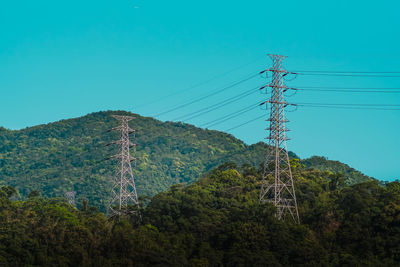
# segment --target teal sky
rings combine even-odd
[[[399,1],[339,1],[209,1],[157,1],[145,0],[95,1],[5,0],[0,3],[0,125],[12,130],[83,115],[94,111],[124,109],[146,116],[152,116],[220,88],[270,66],[270,61],[266,54],[273,53],[288,55],[285,66],[288,70],[373,71],[400,71],[400,38]],[[288,148],[302,157],[321,155],[344,162],[378,179],[389,180],[400,178],[399,158],[400,142],[400,111],[346,110],[315,108],[300,108],[295,112],[287,112],[290,127]],[[293,102],[400,104],[400,94],[368,94],[301,91],[287,100]],[[400,78],[375,78],[300,76],[286,84],[290,86],[377,87],[400,87]],[[267,82],[259,77],[187,107],[159,116],[160,120],[172,120]],[[199,125],[264,99],[265,95],[255,93],[223,108],[188,121],[193,124]],[[264,141],[266,123],[262,119],[233,130],[232,134],[248,143]],[[223,124],[217,125],[212,129],[225,130],[263,114],[263,110],[255,109]],[[189,88],[230,70],[230,72],[195,88]],[[165,97],[176,92],[182,92],[171,97]]]

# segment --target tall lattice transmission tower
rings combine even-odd
[[[136,214],[140,219],[139,204],[131,162],[136,160],[136,158],[130,155],[130,149],[135,147],[137,145],[130,141],[130,134],[135,134],[135,131],[129,127],[128,122],[135,118],[131,116],[112,115],[112,117],[116,119],[120,122],[120,126],[111,129],[112,130],[116,130],[120,132],[120,140],[110,143],[119,145],[119,153],[111,157],[118,160],[118,167],[115,175],[111,192],[111,197],[109,207],[110,216],[119,215]]]
[[[272,82],[265,87],[271,88],[271,98],[265,102],[270,104],[270,108],[269,127],[266,129],[269,130],[268,140],[268,149],[266,159],[264,165],[264,170],[259,199],[260,203],[269,202],[273,203],[277,210],[276,217],[280,220],[285,220],[286,215],[290,214],[295,223],[299,223],[299,217],[293,180],[287,148],[286,141],[287,140],[286,133],[287,129],[285,124],[288,122],[285,118],[284,110],[289,104],[285,101],[284,92],[289,89],[284,85],[284,76],[289,73],[282,67],[282,62],[287,57],[279,55],[269,55],[273,62],[272,67],[266,70],[272,73]]]

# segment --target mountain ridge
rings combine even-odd
[[[214,130],[202,129],[190,124],[179,122],[163,122],[150,117],[145,117],[125,111],[101,111],[88,114],[77,118],[67,119],[25,128],[20,130],[10,130],[0,131],[0,184],[11,185],[17,188],[23,197],[27,196],[31,191],[36,190],[49,197],[63,196],[66,191],[78,191],[78,198],[87,197],[92,204],[104,209],[107,203],[115,162],[104,160],[114,153],[116,148],[107,148],[106,144],[119,139],[116,133],[109,133],[106,131],[119,124],[110,114],[131,115],[137,118],[129,125],[138,131],[134,141],[138,144],[136,154],[138,159],[135,174],[135,181],[140,195],[153,195],[169,188],[172,184],[181,183],[191,183],[195,181],[203,174],[214,167],[228,161],[232,161],[239,165],[247,163],[257,167],[263,162],[266,144],[261,142],[249,145],[230,134]],[[353,183],[361,182],[371,178],[353,169],[353,176],[349,181]],[[300,162],[312,168],[313,162]],[[323,163],[319,162],[318,167],[323,171]],[[328,170],[335,171],[334,165]],[[291,157],[297,157],[292,151]],[[341,165],[339,169],[347,169]]]

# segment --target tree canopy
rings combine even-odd
[[[27,200],[15,200],[16,190],[4,185],[0,190],[0,265],[17,266],[350,266],[399,266],[400,259],[400,182],[396,181],[382,185],[374,180],[354,185],[344,183],[342,174],[305,168],[298,160],[293,160],[292,165],[299,207],[301,225],[293,224],[290,220],[278,221],[274,216],[274,208],[271,204],[259,205],[258,200],[261,171],[249,164],[239,165],[232,163],[223,164],[205,174],[197,181],[191,184],[176,184],[166,191],[155,195],[141,211],[143,220],[139,223],[133,218],[112,219],[87,204],[76,210],[61,198],[44,198],[37,192],[32,192]]]

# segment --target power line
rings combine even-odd
[[[305,73],[337,73],[339,74],[344,73],[361,74],[399,74],[400,72],[400,71],[393,71],[385,72],[379,71],[381,72],[367,71],[328,71],[310,70],[297,70],[299,71],[294,71],[292,72]]]
[[[257,57],[257,58],[245,64],[241,65],[240,66],[227,71],[212,77],[211,78],[198,83],[194,85],[178,91],[164,96],[157,99],[148,103],[136,106],[136,107],[140,107],[156,103],[166,99],[167,98],[178,95],[199,87],[217,79],[225,76],[233,72],[243,68],[254,63],[255,62],[261,59],[263,57]]]
[[[245,122],[241,124],[235,126],[224,131],[227,132],[233,130],[248,124],[257,120],[265,117],[264,113],[263,115],[262,115],[251,120]]]
[[[363,104],[365,103],[360,104],[356,103],[352,104],[344,103],[294,103],[294,105],[315,105],[338,106],[381,106],[396,107],[400,107],[400,104]]]
[[[364,90],[346,89],[331,89],[305,88],[288,88],[293,90],[310,91],[331,92],[335,92],[354,93],[400,93],[400,90],[394,91],[396,90]]]
[[[258,86],[256,87],[232,97],[219,102],[215,104],[209,106],[190,113],[179,117],[173,120],[179,120],[186,117],[191,116],[185,120],[189,120],[205,114],[232,103],[242,99],[242,98],[250,95],[258,91],[254,90],[259,88],[259,86]]]
[[[392,111],[396,110],[400,110],[400,109],[396,109],[378,108],[367,108],[359,107],[361,108],[355,107],[341,107],[327,106],[309,105],[298,105],[296,106],[307,107],[319,107],[324,108],[349,109],[371,110],[392,110]],[[225,132],[229,132],[230,131],[241,127],[255,121],[265,117],[265,115],[261,115],[261,116],[255,118],[240,124],[226,130],[225,131]]]
[[[217,125],[229,120],[237,117],[252,110],[257,107],[260,106],[260,103],[256,103],[256,104],[251,105],[239,110],[226,115],[208,122],[201,125],[200,126],[200,127],[204,127],[206,126],[207,128],[210,127]]]
[[[332,76],[351,77],[367,77],[386,78],[391,78],[389,77],[396,78],[400,78],[400,75],[378,75],[360,74],[354,74],[336,73],[314,73],[296,72],[290,72],[290,74],[301,75],[323,76]]]
[[[400,87],[332,87],[314,86],[300,86],[293,89],[299,88],[314,89],[333,89],[348,90],[346,89],[353,90],[351,89],[358,90],[400,90]]]
[[[392,111],[396,111],[400,110],[400,108],[391,108],[367,107],[363,107],[345,106],[335,106],[317,105],[306,105],[296,104],[296,106],[304,107],[321,108],[341,109],[345,109],[364,110],[381,110]]]
[[[253,78],[259,75],[258,71],[257,73],[247,77],[241,80],[223,88],[201,97],[195,99],[186,103],[182,104],[170,109],[163,112],[157,114],[152,117],[157,117],[174,111],[185,107],[192,104],[196,103],[207,98],[215,95],[224,91],[232,88]]]
[[[342,109],[349,109],[368,110],[389,110],[393,111],[396,110],[400,110],[400,109],[377,108],[373,108],[355,107],[337,107],[331,106],[313,105],[298,105],[296,106],[307,107],[325,108]],[[240,124],[226,130],[225,129],[225,133],[243,126],[260,119],[265,117],[265,115],[261,115],[261,116],[255,118]]]

